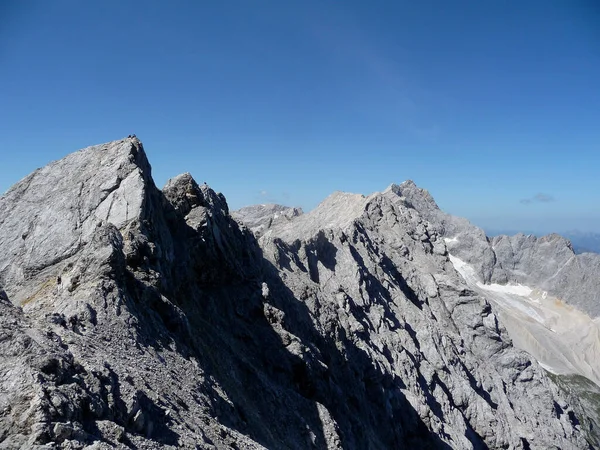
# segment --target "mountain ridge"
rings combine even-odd
[[[1,367],[0,388],[0,444],[7,448],[228,448],[553,448],[588,448],[580,416],[536,362],[515,347],[489,302],[468,286],[450,261],[447,244],[438,226],[427,221],[396,194],[355,195],[335,194],[318,211],[276,221],[258,238],[232,218],[225,198],[185,173],[170,180],[161,191],[155,187],[141,141],[129,138],[82,150],[35,172],[0,197],[0,309],[0,354],[13,365]]]

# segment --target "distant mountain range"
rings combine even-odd
[[[600,253],[600,233],[590,232],[586,232],[575,230],[569,230],[569,231],[557,233],[571,241],[575,254],[587,253],[585,252]],[[528,230],[505,230],[485,229],[486,234],[491,237],[502,235],[514,235],[520,233],[534,235],[540,237],[545,234]]]

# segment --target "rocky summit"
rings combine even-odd
[[[367,196],[335,192],[310,213],[267,204],[230,213],[225,197],[185,174],[172,178],[161,191],[155,186],[142,143],[135,137],[83,149],[32,173],[0,197],[0,449],[38,449],[179,448],[202,449],[587,449],[596,446],[589,406],[567,389],[560,376],[584,372],[583,363],[561,371],[543,368],[532,344],[527,348],[524,328],[510,322],[516,315],[504,295],[509,288],[525,303],[535,289],[592,318],[598,313],[598,294],[589,278],[598,273],[597,261],[586,255],[573,256],[569,243],[556,236],[538,239],[524,236],[489,238],[466,222],[443,214],[427,193],[410,182]],[[558,319],[538,327],[560,326]],[[568,341],[561,355],[568,359]]]

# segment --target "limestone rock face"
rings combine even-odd
[[[134,219],[144,220],[147,213],[146,192],[151,181],[149,164],[139,141],[131,138],[81,150],[32,173],[7,192],[0,203],[0,247],[3,251],[0,255],[0,276],[7,292],[13,302],[19,304],[27,299],[31,289],[40,273],[74,255],[90,241],[97,228],[109,222],[121,230]],[[41,276],[48,278],[50,274],[45,273]]]
[[[486,237],[483,231],[463,219],[451,216],[441,211],[426,191],[409,182],[399,185],[393,185],[384,192],[394,203],[415,209],[437,230],[443,235],[453,264],[471,289],[488,299],[499,319],[506,326],[515,346],[528,352],[556,377],[575,403],[582,398],[582,411],[594,424],[585,426],[589,435],[595,435],[593,446],[600,446],[600,436],[596,431],[600,422],[597,406],[598,402],[596,391],[600,385],[600,323],[597,318],[600,313],[600,255],[588,253],[576,255],[569,241],[554,233],[540,238],[525,235]]]
[[[564,403],[539,366],[524,353],[514,348],[504,328],[485,299],[468,289],[450,261],[441,235],[412,208],[396,204],[383,194],[368,196],[334,194],[315,210],[288,224],[272,228],[259,240],[266,256],[280,271],[283,280],[294,296],[303,299],[322,334],[338,342],[349,361],[364,361],[365,366],[356,369],[355,377],[340,384],[365,386],[355,394],[365,411],[372,402],[385,404],[391,415],[359,414],[361,423],[381,424],[388,432],[381,435],[383,448],[406,440],[405,433],[418,423],[433,431],[453,448],[551,448],[587,445],[577,441],[575,423],[554,408],[555,402]],[[369,441],[354,441],[352,445],[361,448]],[[415,408],[411,411],[402,406],[406,400]],[[335,379],[339,376],[337,370],[329,376]],[[540,426],[550,434],[539,433]]]
[[[598,279],[600,272],[600,255],[589,253],[576,255],[569,241],[557,234],[553,234],[539,238],[531,235],[499,236],[488,239],[483,231],[470,223],[465,219],[449,215],[440,210],[429,193],[412,182],[406,182],[399,185],[391,185],[386,192],[395,202],[408,205],[416,210],[448,239],[447,244],[451,253],[475,268],[479,281],[486,283],[516,283],[535,286],[589,314],[593,318],[600,316],[600,285]]]
[[[311,213],[270,221],[259,240],[231,217],[225,198],[185,173],[169,181],[162,191],[155,187],[141,141],[130,138],[82,150],[40,169],[13,187],[0,202],[0,448],[246,448],[443,448],[588,448],[576,414],[536,362],[514,346],[486,298],[470,288],[451,263],[440,225],[432,225],[418,210],[390,192],[369,196],[335,193]]]
[[[232,216],[242,224],[246,226],[253,232],[255,236],[260,236],[273,225],[282,222],[288,221],[304,213],[301,208],[290,207],[274,204],[263,204],[259,205],[248,206],[232,212]]]

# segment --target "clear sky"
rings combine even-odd
[[[594,0],[489,1],[227,0],[200,1],[66,0],[1,1],[0,6],[0,193],[38,167],[85,146],[115,140],[134,132],[143,141],[159,188],[171,177],[186,171],[225,194],[232,209],[255,203],[277,202],[310,209],[336,189],[369,194],[410,178],[430,192],[445,211],[469,218],[482,227],[556,231],[574,228],[600,231],[600,5]]]

